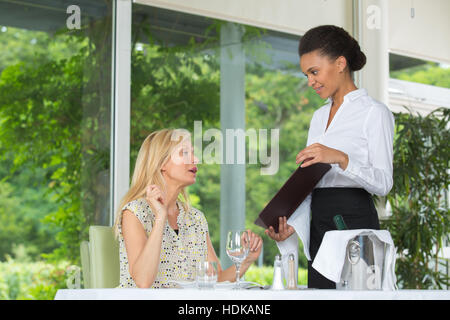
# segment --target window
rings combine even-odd
[[[253,223],[259,213],[296,168],[295,156],[306,144],[309,123],[314,111],[325,103],[312,90],[308,90],[306,79],[301,73],[297,51],[299,37],[267,30],[149,6],[133,4],[132,61],[131,142],[130,169],[133,170],[138,151],[145,137],[153,131],[164,128],[186,128],[197,139],[196,154],[202,160],[199,164],[196,183],[188,188],[193,205],[202,211],[208,220],[210,235],[217,254],[221,253],[222,264],[228,265],[220,246],[220,238],[227,235],[223,227],[241,223],[262,235],[264,231]],[[224,129],[223,124],[228,128],[242,128],[246,133],[245,164],[236,157],[229,165],[221,165],[220,161],[208,161],[209,152],[214,141],[210,134]],[[264,252],[264,263],[271,265],[278,250],[274,242],[266,238]],[[254,139],[261,140],[261,129],[267,134],[267,151],[259,148]],[[239,170],[244,176],[231,177],[222,170]],[[231,204],[242,203],[244,205],[235,210]],[[231,196],[240,198],[229,201],[223,199]],[[243,188],[242,194],[233,189]],[[263,174],[263,167],[271,174]]]
[[[0,205],[0,261],[5,261],[9,257],[15,261],[35,263],[44,257],[79,265],[80,240],[87,240],[88,225],[109,225],[109,215],[111,91],[111,65],[112,1],[51,1],[26,1],[0,1]],[[24,298],[23,294],[28,294],[10,287],[7,299]],[[19,286],[35,286],[48,280],[40,279],[37,283],[30,281]],[[50,286],[55,292],[59,284]],[[31,279],[31,275],[27,274],[22,277]],[[24,267],[29,271],[35,267]]]

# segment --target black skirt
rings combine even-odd
[[[325,231],[338,230],[332,218],[336,215],[341,215],[348,229],[371,229],[380,230],[379,221],[372,197],[366,190],[359,188],[317,188],[313,190],[311,206],[312,216],[310,230],[310,247],[309,249],[312,261],[308,261],[308,288],[329,289],[336,289],[336,283],[324,277],[312,267],[312,264],[321,244]]]

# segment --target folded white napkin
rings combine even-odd
[[[296,233],[295,233],[290,237],[283,241],[277,242],[277,245],[283,257],[288,255],[293,252],[296,257],[298,254],[297,250],[298,246],[298,238],[300,238],[303,244],[303,250],[305,255],[308,260],[312,260],[311,259],[309,251],[310,233],[310,223],[311,201],[311,195],[310,193],[290,217],[287,221],[287,224],[291,225],[295,229]]]
[[[294,254],[294,270],[298,270],[298,238],[300,238],[303,244],[303,250],[305,255],[308,260],[311,260],[309,251],[310,231],[310,223],[311,201],[311,193],[306,198],[289,218],[286,223],[293,227],[296,232],[284,241],[276,242],[282,257],[283,274],[283,278],[287,280],[288,272],[288,258],[290,254]]]
[[[337,283],[340,281],[346,255],[346,250],[348,242],[355,237],[364,233],[368,234],[369,238],[374,237],[373,240],[378,240],[386,244],[386,251],[384,263],[384,269],[385,275],[382,284],[382,290],[397,290],[395,271],[396,250],[390,233],[386,230],[360,229],[354,230],[336,230],[326,232],[318,252],[311,266],[328,279]],[[380,257],[380,253],[375,252],[375,259],[379,261]]]

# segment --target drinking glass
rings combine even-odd
[[[229,231],[227,235],[226,250],[227,254],[235,265],[236,267],[236,283],[234,289],[240,289],[240,267],[242,263],[246,258],[248,256],[250,244],[248,231],[240,230],[238,231]]]
[[[196,283],[198,289],[214,289],[217,281],[218,274],[217,263],[212,261],[201,260],[197,262],[196,267]]]

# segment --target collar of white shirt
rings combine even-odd
[[[349,99],[351,101],[353,101],[358,98],[362,96],[367,95],[367,91],[365,88],[362,88],[358,89],[351,91],[344,96],[343,101],[345,101]],[[333,98],[329,97],[326,102],[329,103],[331,103]]]

